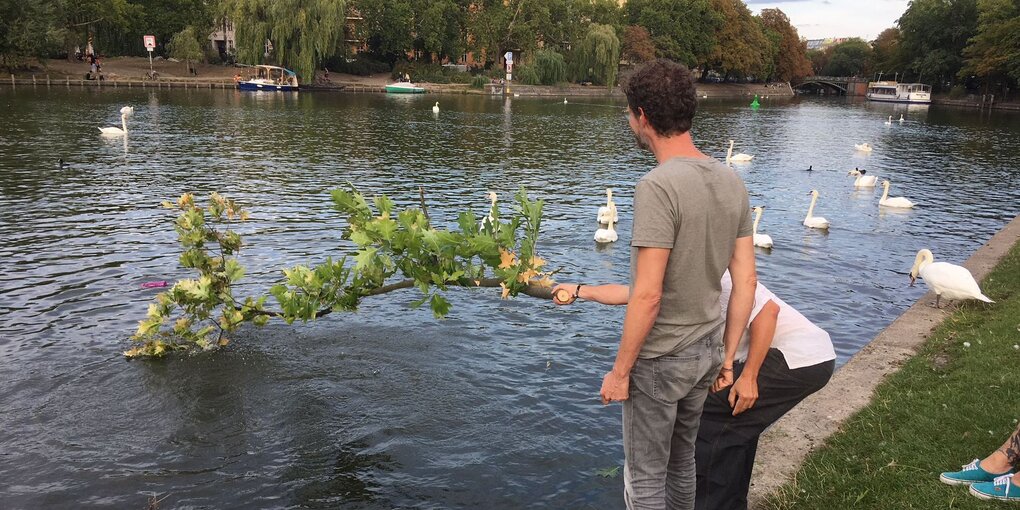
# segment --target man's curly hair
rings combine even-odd
[[[696,109],[696,93],[693,77],[686,67],[666,59],[657,59],[646,64],[634,72],[623,88],[631,111],[637,116],[640,107],[657,134],[664,137],[681,134],[690,130]]]

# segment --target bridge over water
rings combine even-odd
[[[793,86],[794,89],[803,92],[812,93],[812,92],[853,96],[866,94],[868,79],[857,77],[815,76],[810,76],[805,78]]]

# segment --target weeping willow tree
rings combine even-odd
[[[312,80],[318,63],[334,54],[343,40],[346,18],[344,0],[224,0],[222,14],[235,25],[238,56],[241,61],[247,63],[262,62],[267,49],[266,40],[271,41],[272,49],[268,59],[296,71],[303,80]]]
[[[574,66],[574,78],[579,81],[591,81],[612,88],[615,84],[617,77],[620,59],[621,45],[614,28],[610,25],[592,24],[583,40],[575,51]]]

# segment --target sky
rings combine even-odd
[[[787,16],[802,38],[815,39],[833,37],[858,37],[869,41],[874,39],[882,30],[895,26],[895,22],[907,8],[909,0],[744,0],[755,15],[765,8],[780,8]]]

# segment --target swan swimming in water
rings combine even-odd
[[[618,234],[614,229],[612,223],[608,223],[606,228],[599,228],[596,232],[594,236],[594,240],[598,243],[610,243],[614,242],[618,240]]]
[[[759,234],[757,231],[764,207],[758,206],[753,208],[755,214],[755,218],[753,224],[753,245],[762,248],[773,248],[773,240],[768,234]]]
[[[490,211],[487,217],[483,218],[480,222],[480,229],[485,229],[486,224],[490,224],[495,231],[497,221],[493,214],[496,212],[496,204],[498,199],[498,195],[494,192],[489,192],[488,197],[491,201]]]
[[[599,224],[616,223],[619,221],[615,204],[612,200],[612,192],[610,188],[606,188],[607,200],[606,205],[599,208],[597,215],[597,220]]]
[[[727,162],[748,162],[752,160],[754,156],[748,154],[742,153],[732,154],[734,145],[734,140],[729,140],[730,144],[729,149],[727,153]]]
[[[846,175],[852,175],[857,177],[854,183],[854,187],[875,187],[877,183],[877,176],[870,176],[866,175],[866,171],[856,168]]]
[[[910,286],[913,286],[918,276],[925,280],[926,284],[936,293],[935,307],[938,308],[940,299],[943,295],[948,299],[955,300],[974,299],[989,303],[995,302],[984,295],[969,270],[961,266],[943,262],[935,262],[932,252],[927,249],[921,249],[917,254],[910,272]]]
[[[436,102],[434,106],[432,108],[432,112],[435,113],[440,113],[439,102]]]
[[[818,190],[813,190],[808,194],[812,195],[812,198],[807,215],[803,221],[803,225],[812,228],[827,230],[830,224],[824,217],[817,216],[813,216],[813,211],[819,195]]]
[[[887,121],[884,122],[885,125],[890,126],[892,125],[892,116],[890,115],[887,120]]]
[[[900,208],[913,208],[915,204],[906,198],[904,197],[898,197],[888,198],[890,184],[890,180],[884,180],[882,184],[884,189],[883,194],[879,202],[880,206]]]
[[[100,127],[101,134],[105,136],[115,136],[126,135],[128,131],[126,123],[126,118],[134,114],[134,107],[126,106],[121,108],[120,112],[121,114],[122,128],[112,127]]]
[[[899,120],[900,123],[902,124],[905,120],[905,119],[902,113],[901,114]]]
[[[855,149],[858,151],[865,152],[869,152],[869,154],[873,150],[869,143],[866,142],[858,144],[855,144]]]

